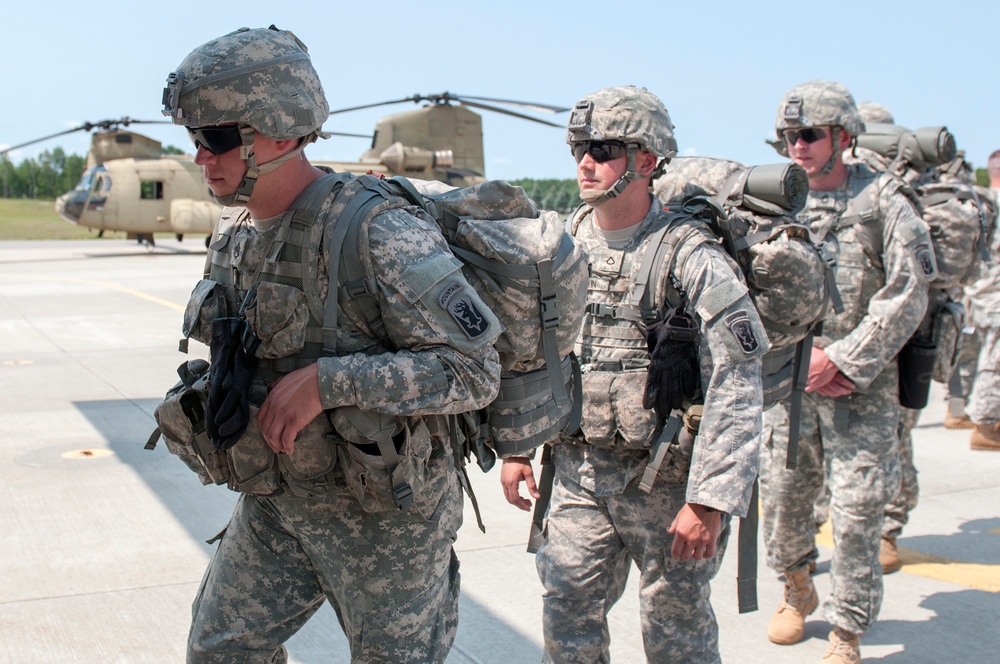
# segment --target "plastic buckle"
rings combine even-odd
[[[405,510],[411,506],[413,498],[413,492],[409,484],[404,482],[403,484],[393,486],[394,497],[394,501],[398,509]]]
[[[542,298],[540,302],[540,317],[543,330],[549,330],[557,328],[560,322],[560,318],[557,306],[557,300],[556,296],[551,296],[546,298]]]

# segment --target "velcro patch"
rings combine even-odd
[[[457,281],[449,284],[443,289],[438,299],[439,304],[448,311],[468,338],[475,339],[487,332],[490,328],[490,323],[486,316],[479,310],[475,301],[466,291],[465,287]]]
[[[755,352],[759,349],[759,341],[757,340],[752,327],[748,313],[744,310],[740,310],[727,316],[723,320],[724,324],[728,327],[736,339],[744,353],[749,355]]]

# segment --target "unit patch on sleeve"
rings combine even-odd
[[[744,353],[749,355],[757,351],[759,347],[759,342],[754,333],[748,314],[745,310],[739,310],[727,316],[723,320],[724,324],[728,327],[738,342]]]
[[[468,338],[473,339],[477,338],[490,329],[490,322],[479,309],[473,298],[467,293],[465,288],[458,282],[453,282],[444,288],[439,297],[439,304],[448,311]]]

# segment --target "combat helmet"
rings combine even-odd
[[[678,153],[672,124],[666,108],[657,96],[645,89],[634,86],[605,87],[584,97],[574,106],[569,120],[566,141],[572,148],[575,143],[590,141],[617,141],[625,144],[628,158],[625,174],[608,190],[599,192],[590,192],[582,197],[586,202],[594,205],[620,195],[630,181],[638,177],[635,168],[635,155],[640,150],[649,152],[661,159],[652,175],[653,180],[662,173],[666,163]]]
[[[837,82],[822,80],[813,80],[789,89],[785,94],[779,106],[775,123],[777,139],[772,145],[782,156],[789,156],[783,134],[783,130],[807,127],[828,126],[844,129],[853,139],[864,131],[865,126],[853,97],[846,87]],[[835,165],[837,153],[836,149],[830,159],[821,171],[821,174],[829,173]]]
[[[235,124],[240,128],[241,156],[247,163],[247,170],[236,194],[217,198],[223,205],[246,204],[258,176],[270,172],[295,156],[319,137],[325,137],[320,128],[329,116],[329,107],[318,75],[313,67],[306,47],[292,32],[280,30],[273,25],[266,29],[242,28],[204,44],[193,50],[169,76],[163,94],[163,114],[173,122],[189,129]],[[297,148],[265,164],[257,164],[253,150],[254,131],[274,140],[301,139]]]
[[[895,124],[894,116],[884,105],[874,102],[866,101],[858,104],[858,111],[861,118],[865,125],[872,124],[887,124],[891,125]]]

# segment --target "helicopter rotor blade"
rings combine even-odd
[[[409,102],[417,103],[424,98],[419,95],[414,95],[414,96],[401,99],[392,100],[357,106],[346,108],[338,109],[330,111],[330,115],[359,110],[400,103]]]
[[[370,134],[361,134],[349,133],[332,131],[323,132],[325,133],[334,136],[348,137],[357,138],[371,139],[374,137]]]
[[[6,155],[8,152],[61,136],[80,131],[91,131],[95,129],[109,130],[121,126],[127,126],[131,124],[170,124],[169,120],[150,120],[134,119],[124,115],[121,119],[105,120],[94,122],[85,122],[79,126],[39,138],[14,146],[0,150],[0,156]]]
[[[9,152],[15,150],[57,137],[65,135],[79,131],[88,130],[85,124],[81,126],[63,131],[13,146],[0,150],[0,156],[5,155]]]
[[[451,98],[461,101],[469,99],[479,101],[508,104],[542,112],[557,113],[568,112],[569,108],[533,102],[527,102],[503,99],[464,95],[451,95]]]
[[[558,128],[564,128],[564,125],[533,117],[529,115],[510,110],[466,100],[468,99],[459,99],[458,101],[463,105],[492,111],[498,113],[504,114],[530,121]]]

